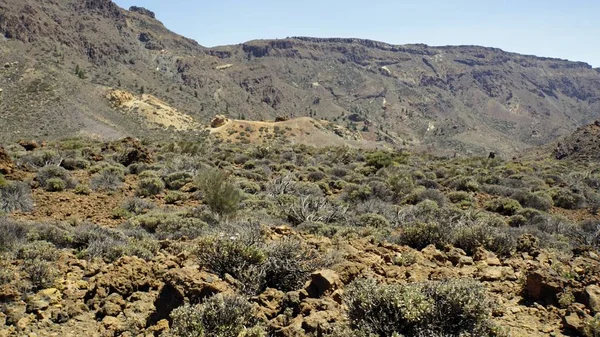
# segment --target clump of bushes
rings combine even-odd
[[[90,186],[93,190],[98,191],[106,191],[110,192],[115,191],[120,188],[123,183],[125,176],[125,172],[123,168],[116,166],[108,166],[101,169],[98,174],[93,177],[90,182]]]
[[[192,174],[188,172],[176,172],[169,174],[163,178],[165,182],[166,187],[171,190],[179,190],[188,183],[192,182],[193,178]]]
[[[72,178],[70,173],[65,169],[59,166],[52,165],[48,165],[38,170],[36,175],[36,179],[42,188],[49,192],[62,191],[68,189],[74,188],[78,183]]]
[[[33,210],[33,201],[31,195],[31,189],[28,184],[21,182],[11,182],[4,180],[0,185],[0,213],[10,213],[16,211],[23,211],[27,212]]]
[[[140,176],[141,180],[139,181],[136,193],[139,196],[147,197],[152,196],[159,194],[164,190],[165,186],[164,182],[152,171],[144,171]]]
[[[522,208],[518,201],[508,198],[499,198],[490,201],[485,204],[484,207],[486,210],[497,213],[507,216],[511,216],[517,213]]]
[[[360,279],[353,282],[345,289],[345,302],[348,307],[348,316],[353,329],[360,332],[380,336],[438,336],[442,335],[461,336],[475,336],[490,335],[490,324],[488,320],[491,310],[490,303],[487,299],[484,287],[477,281],[465,279],[459,279],[418,284],[400,285],[378,285],[373,279]]]
[[[228,174],[218,169],[208,169],[198,174],[195,180],[195,183],[201,193],[203,201],[209,207],[211,211],[221,216],[226,216],[234,214],[239,209],[241,200],[241,191],[231,182]]]
[[[228,295],[218,294],[209,298],[202,303],[193,306],[188,304],[175,309],[171,314],[172,324],[170,333],[174,336],[181,337],[229,337],[250,336],[257,337],[266,336],[265,332],[258,324],[255,314],[253,305],[243,297],[238,295]],[[249,330],[254,334],[248,334]]]

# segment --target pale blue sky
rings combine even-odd
[[[342,37],[366,38],[395,44],[420,43],[431,45],[483,45],[520,53],[582,61],[600,68],[600,0],[384,0],[304,0],[300,1],[274,0],[113,0],[122,7],[128,8],[132,5],[142,6],[154,11],[159,19],[170,29],[209,47],[228,44],[235,44],[255,39],[284,38],[288,36]]]

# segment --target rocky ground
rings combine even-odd
[[[219,293],[240,296],[252,307],[252,324],[235,333],[216,334],[210,329],[197,336],[252,336],[251,326],[263,331],[255,336],[361,336],[348,293],[358,279],[375,279],[379,285],[433,284],[447,280],[473,280],[486,289],[475,301],[489,304],[481,313],[486,326],[494,327],[485,336],[597,336],[600,316],[600,261],[596,226],[599,220],[586,186],[594,186],[596,171],[588,172],[587,178],[574,179],[588,167],[580,163],[503,161],[482,158],[434,159],[426,156],[344,148],[319,149],[280,143],[273,147],[249,144],[228,144],[216,139],[205,139],[205,147],[183,141],[150,145],[130,138],[107,144],[74,139],[45,145],[32,141],[9,145],[0,152],[2,210],[0,248],[0,336],[196,336],[191,329],[182,334],[182,321],[177,318],[188,304],[204,304]],[[209,185],[216,179],[223,179],[223,185]]]

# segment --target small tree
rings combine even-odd
[[[196,185],[202,194],[203,199],[206,205],[207,204],[211,211],[219,215],[230,215],[234,213],[238,210],[241,199],[241,194],[239,189],[234,186],[231,182],[228,174],[218,169],[209,169],[209,170],[199,173],[195,180]]]

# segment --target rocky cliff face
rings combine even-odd
[[[394,45],[362,39],[331,39],[300,37],[279,40],[251,41],[243,44],[209,49],[167,30],[149,10],[139,7],[124,10],[107,0],[64,0],[49,2],[0,0],[0,34],[5,37],[0,63],[20,62],[22,66],[0,73],[0,87],[5,90],[0,104],[9,125],[21,125],[28,136],[62,136],[88,130],[100,135],[144,133],[135,121],[116,120],[108,103],[103,100],[105,87],[120,87],[132,92],[146,91],[206,124],[214,114],[222,113],[232,118],[273,119],[277,116],[321,118],[369,133],[368,138],[392,141],[395,145],[450,152],[483,153],[493,150],[505,155],[567,135],[580,126],[597,118],[600,105],[600,73],[585,63],[507,53],[498,49],[471,46],[431,47],[424,45]],[[43,130],[34,123],[23,123],[33,115],[42,116],[50,125]],[[12,127],[3,128],[3,139],[10,139]],[[86,72],[82,77],[73,72],[77,64]],[[57,115],[66,115],[66,122],[49,117]],[[23,100],[34,103],[24,111]],[[82,119],[82,111],[87,111],[86,119]],[[34,68],[36,76],[27,71]],[[88,120],[78,124],[74,120]]]

